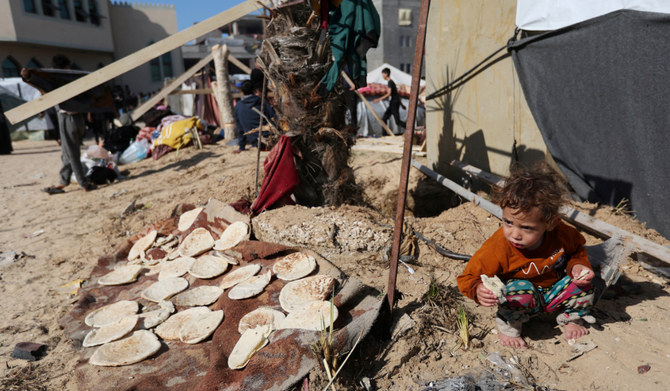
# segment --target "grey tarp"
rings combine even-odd
[[[626,10],[615,12],[561,29],[523,39],[510,45],[514,63],[528,104],[550,152],[578,195],[587,200],[615,205],[624,198],[628,199],[638,218],[665,236],[670,236],[670,159],[667,152],[670,138],[670,15]]]

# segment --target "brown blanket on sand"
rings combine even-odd
[[[81,351],[81,358],[75,371],[79,389],[153,390],[285,390],[300,381],[319,362],[310,346],[319,339],[319,332],[290,329],[275,331],[270,337],[270,343],[254,355],[247,366],[240,370],[228,369],[227,359],[240,336],[237,330],[240,317],[260,306],[268,306],[281,310],[278,299],[279,293],[285,282],[274,278],[261,295],[245,300],[230,300],[225,292],[210,308],[214,310],[224,309],[224,319],[212,337],[198,344],[190,345],[175,341],[162,341],[160,352],[141,362],[123,367],[102,367],[90,365],[88,360],[96,348],[81,348],[81,341],[90,329],[82,322],[87,313],[102,306],[121,300],[136,300],[145,305],[150,303],[140,298],[140,292],[157,280],[157,274],[143,273],[135,283],[121,286],[102,286],[97,283],[98,278],[112,270],[115,265],[127,263],[125,258],[133,242],[154,228],[162,235],[176,233],[177,216],[153,225],[118,247],[113,255],[100,258],[85,287],[80,290],[79,299],[73,310],[60,321],[65,333]],[[350,349],[356,339],[367,334],[379,312],[382,302],[376,298],[376,292],[352,278],[347,279],[340,270],[316,253],[310,253],[317,259],[318,269],[315,273],[332,275],[340,285],[334,301],[340,313],[335,325],[335,349],[342,351]],[[233,249],[242,255],[240,266],[256,262],[263,267],[261,273],[271,267],[275,258],[295,250],[280,245],[255,241],[245,241]],[[222,276],[207,281],[187,276],[192,287],[202,285],[218,285]],[[199,218],[200,226],[207,225],[208,218]],[[221,228],[211,230],[216,238]]]

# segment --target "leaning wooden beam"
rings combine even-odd
[[[240,18],[260,8],[271,0],[248,0],[240,4],[168,37],[162,40],[110,64],[100,69],[46,94],[37,99],[28,102],[5,113],[9,121],[13,124],[28,118],[92,88],[108,81],[137,67],[165,53],[180,47],[186,43]]]
[[[569,207],[563,207],[561,210],[561,216],[567,221],[589,232],[601,237],[606,238],[617,236],[624,238],[629,238],[632,245],[642,252],[666,263],[670,264],[670,248],[665,247],[612,225]],[[505,180],[493,174],[485,172],[480,169],[459,161],[452,161],[451,165],[460,168],[465,172],[482,180],[487,183],[497,186],[504,186]]]
[[[228,57],[228,61],[230,61],[244,72],[248,74],[252,73],[251,72],[251,70],[249,67],[233,56],[229,54]]]
[[[422,164],[412,159],[411,165],[420,170],[421,172],[437,181],[439,183],[453,191],[460,196],[472,202],[486,210],[497,218],[502,219],[502,209],[497,205],[471,192],[454,182],[441,175]]]
[[[356,89],[355,88],[355,84],[347,74],[343,71],[340,73],[350,86],[354,87],[354,91],[368,108],[373,115],[377,120],[385,131],[391,136],[395,136],[389,127],[385,123],[377,114],[372,106],[365,97],[365,96]]]
[[[135,121],[148,111],[167,95],[180,86],[188,79],[212,60],[212,53],[202,59],[192,67],[174,80],[160,91],[154,95],[132,112],[131,119]]]

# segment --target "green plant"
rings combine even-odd
[[[458,331],[459,336],[463,345],[463,349],[467,350],[469,343],[470,338],[468,329],[469,325],[468,315],[464,307],[459,305],[457,315],[456,323]]]

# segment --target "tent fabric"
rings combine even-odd
[[[387,83],[382,76],[382,70],[388,67],[391,72],[390,76],[393,81],[398,85],[404,84],[411,86],[412,79],[412,75],[402,71],[399,69],[385,62],[384,64],[368,72],[367,77],[367,83],[377,83],[381,84],[386,85]],[[425,86],[426,84],[425,80],[420,80],[420,86]]]
[[[513,60],[526,100],[551,154],[579,196],[590,201],[616,205],[625,197],[638,218],[665,236],[670,236],[670,162],[666,151],[670,141],[670,114],[667,105],[670,100],[670,39],[670,15],[664,14],[625,10],[615,12],[568,27],[521,40],[511,45]]]
[[[516,24],[521,30],[544,31],[554,30],[623,9],[651,12],[670,13],[670,3],[666,0],[565,0],[558,1],[553,0],[517,0]]]
[[[39,90],[25,82],[19,77],[11,78],[0,78],[0,101],[5,112],[17,107],[26,102],[41,97]],[[54,125],[49,121],[47,115],[41,118],[35,116],[29,119],[16,124],[12,124],[7,122],[10,132],[21,130],[42,130],[53,129]]]
[[[356,105],[357,122],[358,130],[357,135],[360,137],[379,137],[387,135],[377,120],[364,102],[358,99]],[[375,103],[374,100],[377,96],[364,96],[368,101],[380,118],[383,116],[390,103],[388,99],[381,102]],[[415,118],[415,127],[425,126],[425,109],[422,105],[417,105],[417,110]],[[401,106],[399,111],[401,121],[406,121],[408,116],[409,100],[401,97],[401,101],[405,108]],[[386,124],[396,136],[402,133],[406,130],[399,127],[392,117]]]

